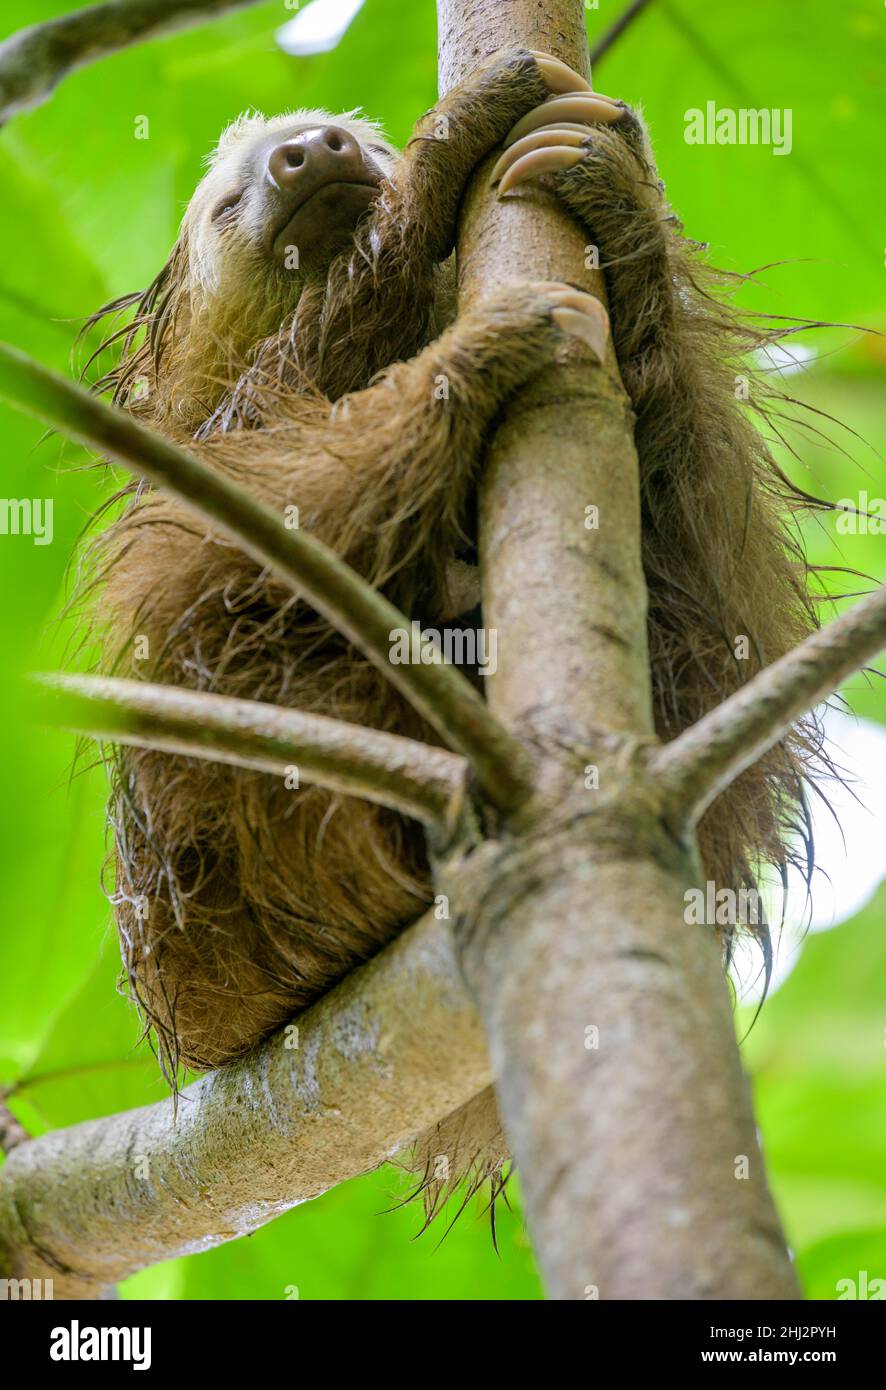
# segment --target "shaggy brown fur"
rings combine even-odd
[[[100,382],[123,404],[280,509],[296,504],[302,526],[319,535],[409,614],[435,626],[465,609],[453,588],[454,561],[472,557],[471,495],[489,428],[508,397],[550,359],[559,341],[543,290],[518,284],[454,322],[450,255],[459,200],[472,169],[548,91],[530,54],[502,54],[425,118],[400,158],[367,122],[335,118],[373,148],[386,179],[349,245],[318,272],[298,275],[269,264],[256,247],[256,151],[265,137],[331,119],[322,112],[240,122],[228,132],[187,214],[178,243],[152,287],[101,312],[135,307],[117,364]],[[627,112],[618,125],[589,129],[584,162],[550,181],[600,250],[608,285],[615,348],[636,415],[643,498],[643,556],[650,594],[649,635],[659,734],[671,738],[803,637],[815,623],[803,558],[785,530],[785,511],[807,502],[783,479],[734,389],[744,353],[776,335],[749,332],[710,290],[712,278],[666,208],[639,121]],[[257,1043],[419,915],[432,892],[419,828],[379,808],[312,788],[293,792],[269,776],[147,751],[124,750],[117,757],[112,811],[117,849],[116,913],[130,988],[155,1036],[165,1070],[215,1067]],[[99,538],[92,558],[101,584],[97,623],[107,635],[107,668],[132,672],[134,637],[148,636],[151,658],[133,667],[144,678],[269,701],[430,739],[432,734],[392,688],[301,600],[177,503],[145,488],[132,488],[121,515]],[[720,884],[738,887],[752,880],[760,861],[784,867],[816,732],[806,728],[768,755],[712,806],[700,830],[705,869]],[[432,1211],[454,1175],[497,1171],[505,1155],[491,1099],[485,1094],[426,1142],[418,1166]],[[244,196],[220,233],[209,224],[207,209],[233,183]],[[753,659],[736,661],[733,640],[745,633]],[[433,138],[441,111],[449,120],[449,139]]]

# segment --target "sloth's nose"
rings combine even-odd
[[[274,148],[268,158],[267,169],[270,180],[280,189],[297,195],[302,189],[306,193],[327,182],[359,180],[367,175],[361,149],[357,140],[346,130],[330,125],[308,129]]]

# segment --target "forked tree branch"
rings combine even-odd
[[[455,809],[467,775],[467,762],[456,754],[407,738],[322,716],[248,700],[127,679],[55,674],[37,678],[47,716],[56,725],[99,738],[281,775],[296,772],[307,781],[344,794],[362,797],[430,824],[445,825]]]
[[[0,123],[44,102],[63,78],[74,71],[136,42],[147,40],[255,3],[257,0],[111,0],[110,3],[92,6],[19,31],[0,44]]]
[[[210,1248],[257,1229],[281,1213],[347,1179],[374,1169],[489,1083],[489,1064],[483,1031],[454,959],[448,924],[427,916],[298,1018],[248,1056],[200,1079],[179,1095],[177,1116],[171,1100],[91,1121],[16,1144],[0,1169],[0,1278],[53,1278],[55,1298],[102,1298],[122,1278],[159,1261]]]
[[[508,812],[528,797],[531,787],[527,756],[518,740],[506,731],[458,669],[445,663],[437,651],[430,663],[393,665],[390,659],[392,634],[409,626],[408,619],[320,540],[302,531],[286,529],[284,518],[191,454],[170,443],[124,413],[5,344],[0,344],[0,396],[90,447],[117,460],[137,477],[144,477],[222,527],[245,552],[283,578],[358,648],[439,732],[448,744],[468,759],[485,794],[496,808]]]
[[[652,756],[649,770],[658,778],[668,804],[675,814],[696,822],[718,794],[787,734],[792,724],[886,646],[886,584],[850,610],[803,641],[799,646],[759,673],[750,682]]]

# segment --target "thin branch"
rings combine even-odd
[[[149,1057],[144,1052],[138,1055],[132,1054],[125,1057],[108,1059],[92,1063],[81,1063],[40,1072],[24,1072],[2,1090],[0,1095],[5,1101],[31,1091],[43,1085],[50,1084],[59,1080],[69,1080],[91,1074],[113,1071],[131,1071],[151,1065]]]
[[[0,1169],[0,1278],[53,1278],[55,1298],[101,1298],[116,1281],[159,1261],[211,1247],[252,1232],[290,1208],[349,1178],[372,1170],[489,1084],[490,1072],[483,1031],[455,961],[448,924],[428,915],[260,1048],[192,1084],[179,1095],[177,1117],[171,1099],[46,1134],[16,1146]]]
[[[38,677],[46,713],[53,723],[91,736],[285,776],[294,770],[308,781],[344,794],[358,796],[432,824],[445,824],[464,785],[468,765],[457,755],[411,739],[314,714],[222,695],[124,679],[56,674]]]
[[[649,769],[660,781],[668,808],[696,822],[717,795],[788,733],[792,724],[886,646],[886,584],[850,610],[802,642],[798,647],[759,673],[751,681],[654,755]]]
[[[436,651],[432,663],[394,665],[390,660],[392,633],[409,627],[408,619],[318,539],[303,531],[287,529],[282,517],[191,454],[170,443],[120,411],[6,344],[0,344],[0,397],[119,462],[137,477],[144,477],[220,525],[249,555],[281,576],[357,647],[440,733],[447,743],[467,758],[490,802],[504,812],[523,802],[531,791],[527,756],[519,742],[506,731],[462,674]]]
[[[257,0],[113,0],[106,4],[92,6],[19,31],[0,44],[0,124],[12,117],[43,103],[61,80],[71,72],[133,44],[211,19],[221,14],[253,4]]]
[[[628,7],[602,36],[590,53],[590,61],[592,73],[595,64],[600,60],[639,16],[649,6],[650,0],[634,0]]]
[[[0,1092],[0,1155],[9,1153],[19,1145],[29,1140],[30,1136],[6,1104],[6,1098],[10,1092]]]

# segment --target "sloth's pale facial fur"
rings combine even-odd
[[[335,116],[323,110],[302,110],[268,119],[258,115],[241,116],[223,134],[209,161],[209,168],[191,200],[182,226],[189,245],[190,283],[213,296],[240,292],[249,273],[275,276],[290,284],[322,269],[347,240],[359,218],[377,197],[382,180],[391,174],[399,154],[374,124],[351,113]]]
[[[183,219],[180,235],[164,271],[149,292],[152,310],[164,299],[154,365],[156,398],[166,402],[161,414],[170,427],[190,429],[210,411],[223,385],[237,379],[258,343],[277,331],[294,310],[306,283],[323,275],[336,254],[348,244],[359,221],[380,194],[400,155],[374,123],[350,113],[334,116],[323,110],[301,110],[268,119],[255,113],[242,116],[223,133]]]

